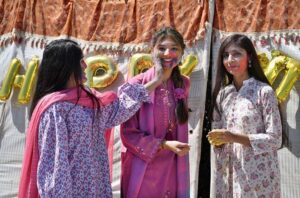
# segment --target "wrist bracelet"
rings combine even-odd
[[[165,144],[166,140],[163,139],[161,142],[161,149],[165,149]]]

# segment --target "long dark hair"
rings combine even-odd
[[[93,105],[97,104],[97,109],[100,108],[100,104],[95,96],[88,90],[82,85],[82,78],[83,72],[81,66],[81,59],[83,58],[83,54],[81,49],[77,43],[71,40],[67,39],[58,39],[60,40],[55,40],[49,43],[44,50],[42,60],[39,68],[36,86],[30,110],[30,118],[32,114],[35,107],[40,99],[46,95],[54,92],[63,90],[67,88],[67,83],[73,74],[77,89],[77,102],[80,97],[80,93],[82,90],[86,92],[93,102]]]
[[[248,73],[250,77],[253,77],[258,80],[265,83],[270,84],[265,75],[261,66],[255,49],[251,41],[247,36],[239,34],[235,34],[228,36],[222,43],[219,49],[218,57],[217,62],[217,66],[216,81],[214,90],[212,94],[212,102],[209,117],[212,118],[212,112],[214,108],[216,101],[217,96],[221,88],[227,86],[227,85],[232,83],[233,79],[233,75],[228,72],[227,71],[223,63],[223,57],[225,49],[231,45],[235,45],[245,50],[251,63],[251,67],[248,67]]]
[[[152,38],[151,43],[153,49],[157,42],[160,42],[167,37],[168,37],[172,38],[175,42],[179,44],[183,52],[185,48],[185,45],[184,40],[182,36],[175,28],[169,27],[163,27],[154,34]],[[179,123],[181,124],[187,122],[188,118],[188,110],[186,102],[184,99],[179,99],[177,102],[175,111],[176,117]],[[183,78],[180,72],[178,64],[172,71],[171,78],[175,88],[182,88],[184,87]]]

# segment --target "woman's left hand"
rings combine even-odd
[[[211,131],[210,131],[207,136],[209,142],[214,145],[219,146],[223,144],[232,143],[233,141],[233,134],[229,131],[226,129],[215,129]]]
[[[171,151],[175,153],[180,156],[183,156],[188,154],[190,149],[190,145],[186,143],[181,142],[173,140],[174,141],[167,140],[169,141],[163,141],[162,146],[163,149],[166,149]]]

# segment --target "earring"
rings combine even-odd
[[[249,59],[248,63],[248,67],[251,68],[252,66],[251,60]]]

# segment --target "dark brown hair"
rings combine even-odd
[[[67,88],[67,83],[73,74],[77,89],[77,102],[80,96],[80,92],[82,91],[86,92],[89,98],[91,98],[94,106],[95,104],[98,110],[100,108],[100,104],[96,97],[88,90],[82,84],[82,77],[83,73],[80,62],[83,57],[83,54],[81,49],[77,43],[71,40],[67,39],[59,39],[51,42],[47,45],[43,53],[41,64],[40,63],[38,74],[36,86],[30,110],[30,118],[32,114],[35,107],[40,99],[46,95],[54,92],[63,90]]]
[[[184,40],[182,36],[175,28],[169,27],[163,27],[154,34],[152,38],[151,44],[152,48],[159,42],[160,42],[167,37],[168,37],[172,38],[175,42],[179,44],[183,52],[185,48],[185,45]],[[176,108],[176,117],[177,119],[180,124],[187,122],[188,118],[188,110],[186,102],[184,99],[180,99],[177,101]],[[180,72],[178,64],[173,70],[171,76],[171,78],[174,84],[175,88],[182,88],[184,87],[183,78]]]
[[[251,67],[248,67],[248,73],[250,77],[253,77],[258,80],[262,82],[266,83],[270,85],[265,75],[261,66],[255,49],[251,41],[247,36],[239,34],[234,34],[229,36],[228,36],[222,43],[219,49],[218,57],[217,62],[217,69],[215,85],[214,90],[212,94],[212,100],[209,113],[209,117],[212,118],[212,113],[215,106],[217,96],[221,88],[227,86],[227,85],[232,83],[233,79],[233,75],[226,71],[224,64],[223,63],[223,57],[225,49],[231,45],[235,45],[245,50],[251,63]],[[218,111],[217,107],[216,110]]]

